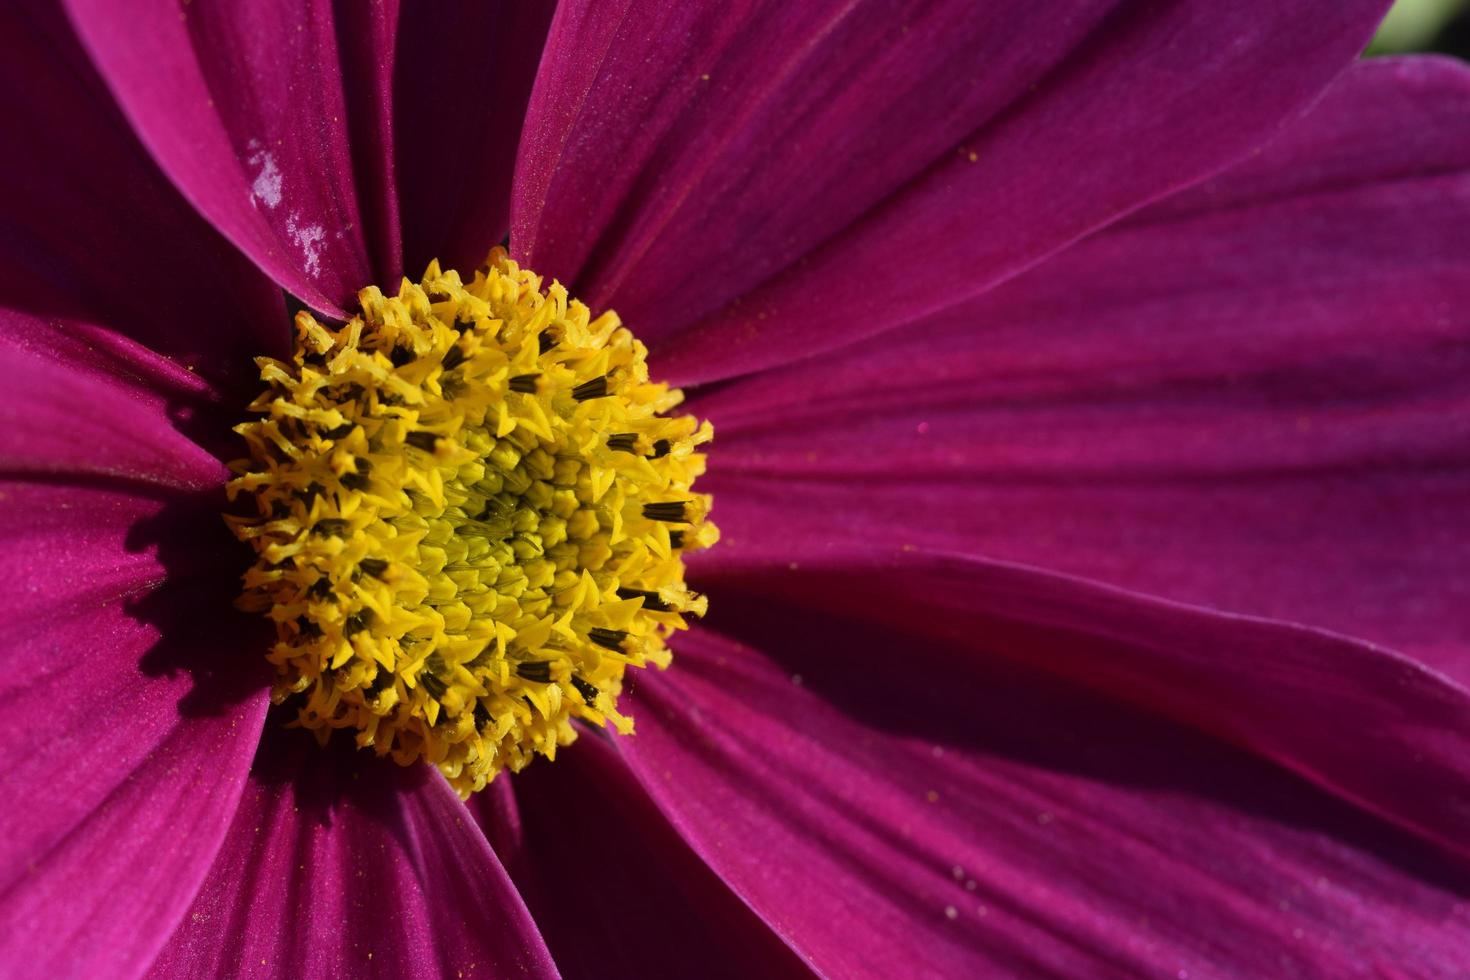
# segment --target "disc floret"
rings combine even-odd
[[[253,501],[253,513],[227,518],[258,556],[245,579],[241,605],[267,614],[276,625],[274,698],[324,741],[333,729],[354,729],[358,744],[406,763],[429,760],[465,795],[484,786],[501,768],[520,769],[538,753],[549,757],[575,737],[574,718],[628,732],[633,723],[616,708],[625,668],[669,665],[666,637],[704,611],[706,601],[685,586],[683,555],[717,540],[707,497],[692,491],[712,429],[689,416],[669,416],[683,395],[648,379],[645,349],[610,311],[594,318],[556,282],[548,287],[497,249],[469,282],[433,263],[419,284],[405,280],[395,297],[370,286],[359,294],[361,313],[340,327],[298,313],[293,360],[258,359],[265,390],[249,407],[259,417],[236,428],[251,449],[228,486],[231,500]]]

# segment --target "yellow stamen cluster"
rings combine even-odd
[[[357,742],[404,764],[429,760],[465,795],[481,788],[504,766],[514,770],[574,739],[573,717],[630,732],[632,724],[616,707],[625,667],[669,664],[665,637],[705,610],[705,600],[686,589],[682,553],[714,543],[718,531],[705,520],[710,498],[690,492],[712,430],[689,416],[667,417],[683,395],[648,379],[644,348],[610,311],[595,319],[556,282],[548,288],[497,248],[470,283],[432,263],[419,285],[405,280],[395,298],[370,287],[358,294],[362,313],[335,329],[303,312],[296,317],[297,348],[292,362],[258,359],[265,390],[250,407],[261,417],[238,427],[251,456],[234,464],[229,496],[253,499],[255,514],[227,518],[258,556],[246,575],[241,606],[267,613],[276,625],[274,700],[296,707],[296,721],[325,740],[333,728],[355,729]]]

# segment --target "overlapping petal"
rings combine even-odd
[[[178,194],[135,137],[59,10],[46,5],[10,5],[0,12],[0,89],[27,97],[10,99],[0,121],[0,192],[6,203],[0,218],[0,305],[32,314],[43,328],[50,317],[78,318],[104,324],[228,387],[251,374],[249,359],[257,354],[285,352],[288,336],[280,293]],[[8,336],[23,328],[26,340],[42,343],[44,331],[11,321],[2,327]]]
[[[386,121],[392,9],[329,2],[120,6],[94,0],[67,3],[78,34],[141,139],[169,177],[204,216],[280,286],[325,313],[340,314],[365,284],[395,277],[397,227],[367,227],[368,219],[383,223],[393,219],[391,138]],[[379,40],[382,46],[362,43],[361,31]]]
[[[167,562],[200,528],[172,495],[144,495],[138,489],[4,480],[0,493],[0,707],[5,712],[8,750],[0,770],[7,805],[0,809],[0,961],[31,975],[130,975],[145,968],[184,912],[211,864],[244,783],[266,707],[260,629],[199,614],[196,604],[209,588],[160,590]],[[214,566],[202,580],[229,585],[229,571]],[[179,571],[185,575],[208,563],[195,556]],[[141,528],[159,528],[165,539],[151,542]]]
[[[536,269],[571,282],[593,306],[614,306],[660,353],[660,369],[681,382],[726,377],[842,345],[961,301],[1024,269],[1066,243],[1153,199],[1214,172],[1263,143],[1276,126],[1308,103],[1365,43],[1386,3],[1372,1],[1243,6],[1203,2],[936,3],[920,9],[889,2],[666,4],[632,1],[606,4],[567,3],[560,6],[530,106],[513,201],[512,248]]]
[[[0,403],[0,473],[104,478],[144,483],[175,490],[197,490],[221,485],[227,472],[220,462],[176,427],[212,398],[210,386],[172,361],[91,324],[55,323],[0,309],[0,371],[8,380],[9,396]]]
[[[403,767],[356,749],[349,739],[337,739],[324,751],[303,731],[289,731],[275,718],[268,726],[249,784],[219,856],[184,923],[153,969],[158,977],[190,977],[242,974],[336,978],[357,977],[558,976],[528,911],[468,812],[442,778],[426,766]]]
[[[230,553],[199,548],[222,469],[184,433],[217,392],[108,329],[19,315],[0,321],[0,367],[20,372],[23,408],[0,409],[4,493],[0,696],[17,731],[46,733],[0,777],[38,802],[0,818],[0,960],[131,974],[152,961],[159,975],[557,975],[550,949],[576,974],[668,972],[869,975],[1035,972],[1331,973],[1366,963],[1427,975],[1452,973],[1470,930],[1464,905],[1470,797],[1470,695],[1453,682],[1384,650],[1306,629],[1203,612],[1021,567],[905,551],[926,543],[984,551],[1190,599],[1356,629],[1450,664],[1465,615],[1463,535],[1452,522],[1465,493],[1464,308],[1464,140],[1434,137],[1466,92],[1463,74],[1399,66],[1337,90],[1307,128],[1231,174],[1148,210],[976,301],[1066,244],[1241,157],[1301,108],[1365,38],[1382,0],[1239,7],[1208,3],[932,4],[653,4],[562,4],[531,105],[511,214],[517,251],[662,344],[664,372],[710,381],[848,346],[841,354],[717,390],[700,404],[721,424],[725,552],[706,571],[723,586],[716,627],[687,638],[676,671],[639,684],[639,740],[590,738],[483,807],[514,882],[441,778],[270,726],[248,784],[243,777],[264,716],[259,635],[220,627],[232,578]],[[339,314],[359,287],[435,255],[469,266],[501,232],[509,161],[550,6],[521,3],[442,9],[400,25],[397,3],[117,8],[67,0],[75,26],[147,150],[199,211],[279,284],[321,310]],[[281,323],[276,297],[179,203],[135,142],[102,154],[145,187],[108,219],[160,206],[183,243],[153,251],[181,264],[165,310],[198,310],[207,291],[245,298],[226,318]],[[115,288],[145,279],[120,234],[102,239],[120,265],[87,286],[117,328],[191,364],[265,332],[202,334]],[[1317,553],[1347,523],[1344,569],[1292,592],[1237,577],[1294,550]],[[80,269],[73,239],[22,208],[24,237]],[[1371,136],[1402,135],[1404,113],[1423,116],[1422,138],[1361,153],[1359,101]],[[15,278],[0,287],[36,313],[77,315]],[[0,168],[11,185],[47,179],[40,153]],[[80,68],[64,106],[95,102],[104,82]],[[919,324],[879,352],[851,346],[868,335]],[[1220,340],[1252,314],[1264,326],[1237,348]],[[1429,201],[1450,202],[1432,222],[1413,222]]]
[[[881,549],[924,544],[1050,567],[1181,600],[1323,626],[1402,649],[1464,678],[1470,671],[1470,392],[1470,140],[1462,123],[1470,111],[1470,72],[1456,63],[1418,60],[1366,63],[1345,76],[1313,114],[1249,164],[1111,228],[976,302],[834,355],[724,386],[693,406],[714,420],[720,437],[709,479],[726,541],[707,561],[783,564],[855,541]]]
[[[690,975],[713,978],[808,977],[812,971],[706,866],[658,810],[601,733],[585,733],[573,746],[559,751],[555,764],[537,764],[511,778],[503,777],[471,805],[522,893],[564,976],[589,980]]]
[[[1119,975],[1255,976],[1344,974],[1375,965],[1417,976],[1452,976],[1470,931],[1464,903],[1470,879],[1462,864],[1227,742],[1248,742],[1239,729],[1217,739],[1139,708],[1173,685],[1171,713],[1233,718],[1254,730],[1290,709],[1305,740],[1337,741],[1342,760],[1384,791],[1459,800],[1449,832],[1465,830],[1464,739],[1435,697],[1425,711],[1425,681],[1360,671],[1342,642],[1271,629],[1269,644],[1249,641],[1259,627],[1190,613],[1164,631],[1115,595],[1084,611],[1055,590],[1024,594],[956,565],[917,579],[908,566],[834,579],[792,572],[761,596],[723,590],[711,627],[684,638],[675,670],[643,679],[632,697],[639,735],[616,742],[669,818],[717,872],[823,973],[842,976]],[[1443,767],[1433,775],[1412,758],[1422,745]],[[1161,675],[1121,675],[1144,664]],[[863,622],[864,608],[891,621]]]
[[[184,912],[212,861],[244,783],[265,711],[267,670],[259,655],[267,629],[229,609],[239,557],[229,548],[199,548],[200,541],[227,541],[218,519],[224,466],[178,430],[216,397],[211,386],[173,361],[92,324],[55,323],[7,311],[0,315],[0,370],[10,381],[0,420],[0,694],[11,745],[0,773],[8,803],[0,812],[0,961],[42,975],[61,973],[127,975],[145,968]]]
[[[508,231],[511,178],[527,103],[555,4],[550,0],[463,0],[412,6],[398,31],[394,94],[397,173],[402,204],[406,272],[416,275],[435,257],[447,268],[473,270]]]
[[[866,553],[860,563],[842,554],[733,582],[725,587],[778,598],[796,594],[812,610],[905,631],[982,657],[1003,655],[1084,684],[1145,711],[1177,720],[1263,756],[1463,856],[1470,813],[1470,691],[1403,655],[1328,633],[1259,619],[1217,614],[1026,567],[919,551],[899,551],[884,561]]]

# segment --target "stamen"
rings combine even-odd
[[[673,607],[660,597],[658,593],[652,591],[626,588],[618,588],[617,593],[618,597],[624,599],[642,598],[644,610],[664,612],[670,611]]]
[[[599,692],[597,688],[574,674],[569,681],[582,697],[585,704],[589,706],[594,705]]]
[[[588,635],[592,642],[607,649],[618,652],[623,652],[625,642],[629,635],[626,631],[601,628],[591,628]]]
[[[549,683],[551,676],[551,661],[525,661],[516,666],[517,676],[540,683]]]
[[[714,544],[719,532],[704,519],[710,500],[690,490],[705,465],[698,447],[711,438],[709,423],[669,415],[681,393],[648,381],[645,350],[610,312],[594,318],[557,283],[547,287],[497,249],[470,283],[432,263],[420,284],[405,281],[395,297],[371,287],[359,294],[362,312],[344,325],[324,325],[305,312],[297,315],[297,350],[291,362],[259,359],[264,391],[250,407],[259,417],[239,427],[251,456],[234,464],[229,497],[253,501],[252,514],[227,518],[258,555],[239,604],[267,613],[276,624],[274,701],[296,708],[295,722],[325,739],[333,729],[355,730],[357,743],[406,764],[423,759],[436,765],[463,795],[482,787],[502,768],[516,769],[574,739],[573,718],[630,732],[633,723],[615,708],[625,668],[669,664],[666,637],[703,612],[705,600],[685,588],[682,552]]]
[[[534,374],[528,374],[524,375],[519,375],[510,379],[509,384],[510,390],[522,393],[531,394],[535,394],[537,389],[537,380],[540,375]]]
[[[572,390],[572,396],[575,400],[581,401],[609,396],[609,380],[605,374],[580,384]]]
[[[609,436],[607,442],[609,449],[630,453],[634,453],[638,437],[636,433],[616,433]]]
[[[685,507],[690,501],[674,501],[670,502],[644,504],[642,511],[643,515],[650,520],[674,523],[686,523]]]

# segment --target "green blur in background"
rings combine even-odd
[[[1414,51],[1437,51],[1470,58],[1470,0],[1397,0],[1368,50],[1368,54],[1389,54]]]

